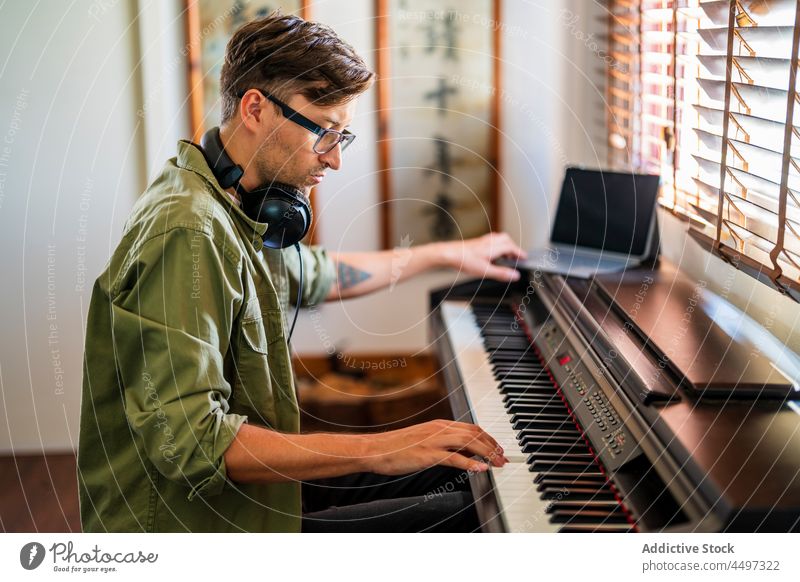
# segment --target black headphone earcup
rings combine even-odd
[[[311,208],[307,198],[300,190],[285,184],[273,183],[268,187],[250,192],[242,193],[242,209],[251,219],[268,225],[264,238],[264,246],[276,249],[289,247],[300,241],[308,232],[313,218]]]

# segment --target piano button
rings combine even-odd
[[[628,523],[627,516],[621,511],[610,513],[598,510],[557,510],[552,513],[550,520],[553,523],[588,523],[601,525],[610,524]]]

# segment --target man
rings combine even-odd
[[[468,530],[477,527],[465,486],[464,471],[483,471],[506,462],[501,449],[479,426],[439,420],[381,434],[302,434],[286,335],[288,305],[298,291],[299,265],[294,249],[274,250],[262,246],[267,225],[245,215],[236,189],[222,190],[200,148],[181,140],[176,156],[135,204],[120,243],[94,287],[88,316],[78,465],[82,524],[85,531],[249,531]],[[329,28],[291,16],[274,15],[241,27],[228,44],[221,79],[222,108],[221,139],[228,156],[245,170],[240,183],[246,192],[274,180],[308,190],[341,164],[341,147],[359,95],[369,87],[374,76],[350,47]],[[392,278],[392,252],[328,254],[324,249],[301,246],[306,271],[301,306],[365,294],[388,286]],[[523,254],[506,235],[493,234],[467,242],[439,243],[414,248],[399,280],[435,267],[452,267],[474,275],[515,281],[518,272],[491,264],[497,256]],[[321,128],[315,134],[291,109]]]

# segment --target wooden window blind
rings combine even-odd
[[[609,163],[615,168],[660,173],[662,180],[661,204],[690,223],[690,234],[710,250],[741,269],[800,299],[800,111],[797,88],[797,77],[800,0],[609,0],[609,47],[612,58],[618,52],[631,57],[632,67],[623,76],[612,61],[607,82],[609,102]],[[632,97],[629,104],[613,100],[611,89],[629,84]],[[632,118],[630,131],[614,117],[622,106]],[[617,39],[629,41],[623,52]]]

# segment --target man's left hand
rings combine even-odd
[[[492,262],[499,258],[522,259],[526,258],[526,253],[514,243],[508,234],[492,232],[483,236],[463,241],[457,241],[442,243],[441,251],[446,265],[468,275],[511,282],[520,279],[520,273],[516,269],[497,265]]]

